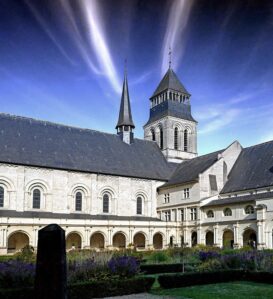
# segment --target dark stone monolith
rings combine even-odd
[[[51,224],[40,230],[39,229],[38,238],[38,247],[36,267],[35,288],[35,298],[40,299],[67,299],[67,279],[66,256],[65,232],[59,225],[55,224]]]

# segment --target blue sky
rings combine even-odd
[[[237,139],[244,147],[273,139],[273,1],[253,0],[222,1],[216,0],[151,0],[147,1],[107,0],[50,0],[46,1],[16,0],[10,1],[0,0],[0,112],[32,117],[87,128],[115,133],[115,126],[117,122],[125,57],[128,62],[128,78],[133,117],[136,128],[135,133],[138,138],[143,138],[143,126],[148,119],[149,113],[149,99],[168,67],[168,47],[172,48],[172,66],[187,89],[192,95],[191,99],[193,115],[198,121],[198,153],[202,154],[225,147]]]

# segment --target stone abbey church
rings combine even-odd
[[[131,112],[127,79],[125,74],[118,121],[116,126],[117,134],[109,134],[92,130],[72,127],[23,117],[0,114],[0,254],[13,253],[28,245],[37,247],[38,230],[51,223],[57,223],[65,230],[67,249],[82,248],[104,249],[123,248],[133,246],[139,249],[161,249],[170,246],[194,246],[198,243],[222,247],[240,247],[246,245],[261,248],[273,248],[273,141],[245,148],[237,141],[223,149],[203,156],[197,156],[197,123],[191,113],[191,96],[170,67],[150,99],[150,118],[144,126],[144,140],[134,138],[134,124]]]

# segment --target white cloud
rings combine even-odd
[[[167,28],[165,34],[163,43],[162,56],[162,62],[161,71],[163,75],[165,73],[168,66],[169,56],[168,58],[169,48],[171,48],[173,53],[172,62],[172,67],[175,68],[179,62],[180,59],[183,53],[184,48],[185,44],[185,29],[188,23],[189,16],[195,0],[174,0],[170,2],[171,6],[168,19]]]
[[[205,124],[199,132],[201,134],[210,133],[214,131],[216,131],[228,125],[234,121],[238,116],[240,114],[241,110],[237,109],[227,109],[229,110],[222,111],[222,113],[217,114],[217,116],[212,119],[212,120]]]

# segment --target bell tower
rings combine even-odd
[[[185,160],[193,158],[197,156],[197,121],[192,116],[191,111],[190,94],[182,84],[173,70],[170,63],[169,69],[150,98],[150,116],[148,121],[144,126],[144,138],[148,140],[152,140],[156,142],[164,155],[169,162],[181,162]]]

